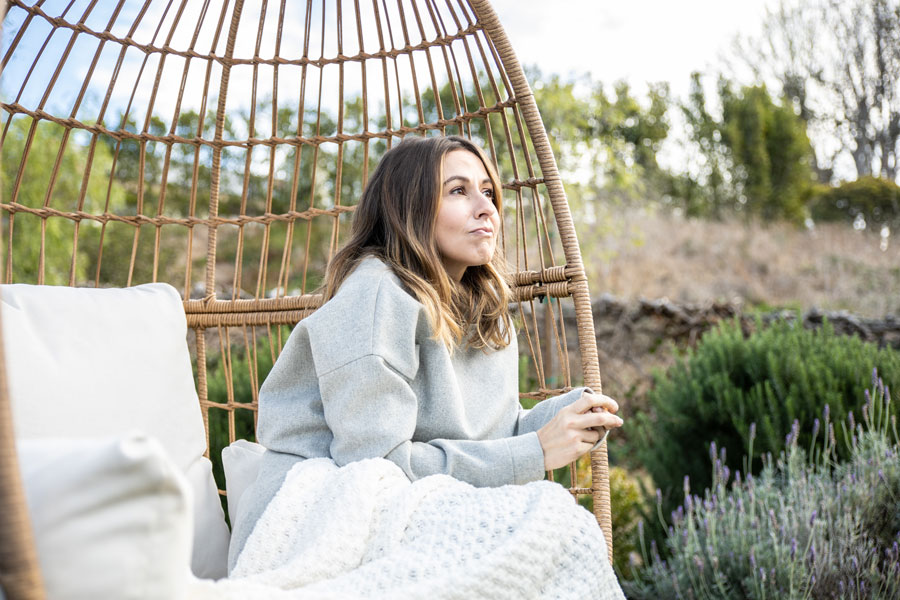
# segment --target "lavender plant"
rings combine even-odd
[[[841,463],[836,460],[837,438],[827,405],[815,423],[809,448],[799,447],[800,431],[796,420],[779,457],[765,456],[763,469],[757,477],[730,472],[721,453],[713,444],[710,451],[714,463],[713,484],[702,496],[692,494],[687,477],[684,482],[685,502],[672,513],[665,544],[668,556],[665,560],[653,541],[648,548],[641,534],[643,565],[634,565],[635,580],[622,582],[628,598],[755,599],[900,599],[900,442],[895,415],[891,414],[890,392],[873,369],[871,390],[866,390],[861,422],[852,415],[838,425],[849,441],[850,459]],[[659,518],[663,521],[661,497],[658,493]],[[750,445],[756,436],[751,427]]]

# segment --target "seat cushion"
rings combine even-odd
[[[159,443],[143,434],[132,432],[119,437],[90,439],[39,438],[18,441],[19,464],[34,534],[39,563],[48,598],[71,600],[106,598],[150,599],[183,597],[187,580],[192,534],[190,495],[187,481]]]
[[[198,577],[215,578],[226,575],[228,530],[210,470],[203,465],[206,440],[187,344],[187,327],[181,297],[169,284],[158,283],[126,288],[97,289],[14,284],[0,286],[5,350],[14,423],[18,439],[110,436],[136,428],[159,441],[175,465],[189,477],[197,511],[210,518],[197,519],[192,569]]]
[[[238,439],[222,450],[223,467],[226,481],[227,503],[230,522],[234,526],[237,517],[240,500],[247,488],[254,483],[257,477],[265,448],[259,444],[242,439]]]

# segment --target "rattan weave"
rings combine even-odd
[[[362,185],[383,151],[405,135],[461,134],[476,139],[496,163],[504,181],[503,248],[515,271],[514,306],[521,330],[522,375],[532,386],[521,391],[524,400],[541,399],[582,383],[602,390],[588,287],[565,192],[534,97],[502,27],[488,2],[471,0],[259,0],[10,1],[2,50],[2,196],[0,200],[0,281],[78,286],[127,286],[154,280],[172,283],[183,295],[211,456],[237,437],[253,437],[259,383],[282,347],[291,326],[318,308],[325,265],[344,237]],[[574,495],[592,495],[594,511],[612,550],[606,445],[602,444],[568,481]],[[574,303],[578,352],[570,353],[560,303]]]

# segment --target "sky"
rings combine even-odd
[[[628,2],[603,0],[565,0],[553,3],[554,10],[549,10],[546,2],[511,0],[494,0],[493,5],[521,62],[526,65],[537,64],[543,72],[554,72],[564,76],[588,73],[596,80],[608,82],[625,79],[639,92],[648,82],[669,81],[676,96],[687,93],[691,71],[709,71],[719,65],[719,55],[729,48],[735,34],[751,35],[758,32],[767,6],[774,8],[777,0],[748,0],[734,1],[712,0],[633,0]]]
[[[669,81],[674,97],[686,96],[691,72],[697,70],[713,73],[736,34],[752,35],[758,32],[767,6],[774,6],[777,0],[748,0],[725,2],[718,0],[633,0],[628,2],[601,0],[558,0],[552,3],[536,0],[494,0],[495,9],[522,64],[538,66],[544,74],[556,73],[565,78],[589,74],[593,80],[609,84],[622,79],[628,80],[638,98],[645,97],[647,82]],[[50,111],[55,98],[70,106],[84,75],[75,71],[86,71],[98,40],[86,36],[73,47],[72,57],[47,104]],[[51,75],[55,62],[48,58],[61,53],[69,36],[52,37],[46,63],[39,64],[27,87],[34,99],[25,105],[35,106]],[[134,52],[134,60],[122,73],[114,94],[123,107],[130,99],[140,65]],[[198,82],[206,80],[199,63],[186,81],[185,103],[198,103],[203,89]],[[5,72],[3,90],[18,89],[14,80],[25,76],[30,60],[15,61],[15,53]],[[141,3],[128,2],[112,33],[124,37]],[[94,81],[108,82],[116,49],[110,44],[94,74]],[[187,48],[191,34],[191,16],[186,16],[173,37],[172,47]],[[181,69],[172,58],[165,74],[164,90],[179,86]],[[248,89],[250,68],[233,69],[231,89]],[[235,55],[251,56],[255,29],[242,27],[241,50]],[[153,111],[170,114],[174,107],[176,94],[160,94]],[[151,63],[142,74],[138,94],[149,93],[155,68]],[[106,7],[95,11],[87,25],[102,30],[109,11]],[[166,2],[154,0],[145,22],[158,23]],[[88,0],[75,0],[67,19],[75,22],[86,8]],[[210,18],[200,37],[200,47],[209,46],[216,18]],[[141,43],[151,43],[155,35],[152,27],[142,27],[134,36]],[[271,56],[274,49],[274,35],[264,35],[261,56]],[[292,18],[300,22],[303,2],[287,1],[288,13],[300,11]],[[63,4],[58,0],[49,0],[45,5],[49,14],[59,14]],[[670,143],[669,158],[664,151],[660,161],[680,162],[677,150],[673,156]],[[678,138],[677,111],[671,111],[674,121],[669,137]],[[248,0],[244,13],[258,11],[258,0]],[[285,70],[278,86],[287,86],[292,77]],[[4,50],[10,41],[10,23],[6,23]],[[157,39],[156,45],[163,45],[167,25]],[[281,49],[285,55],[298,55],[297,51]],[[292,42],[291,35],[284,36],[285,47]],[[298,92],[287,88],[285,98]],[[97,92],[93,101],[99,102],[103,94]],[[218,10],[213,5],[209,13],[214,16]],[[200,3],[191,1],[188,7],[198,7]],[[265,27],[274,27],[274,17]],[[212,5],[221,4],[221,0],[213,0]]]
[[[752,34],[758,31],[766,6],[773,6],[778,0],[743,0],[739,2],[716,0],[633,0],[629,2],[602,0],[561,0],[551,3],[538,0],[495,0],[493,4],[520,60],[525,65],[538,65],[544,73],[557,73],[563,76],[576,76],[588,73],[596,80],[610,83],[625,78],[640,93],[648,82],[668,81],[675,95],[682,95],[687,91],[690,73],[695,70],[709,71],[719,64],[719,55],[728,48],[735,34]],[[173,46],[186,46],[190,31],[186,26],[180,29]],[[129,12],[136,12],[139,2],[127,3],[120,22],[129,21]],[[77,20],[83,0],[77,0],[69,20]],[[151,12],[162,7],[163,2],[154,2]],[[288,8],[303,3],[288,2]],[[145,34],[149,43],[151,35],[149,29]],[[177,37],[184,37],[183,44],[178,44]],[[103,28],[99,20],[93,27]],[[118,34],[125,35],[124,25]],[[247,6],[259,3],[250,0]],[[265,42],[262,54],[267,55]],[[51,0],[48,6],[58,3]]]

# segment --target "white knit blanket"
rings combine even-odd
[[[249,537],[230,578],[215,582],[195,580],[190,583],[189,598],[205,599],[350,599],[521,599],[556,598],[625,599],[607,559],[606,544],[593,516],[575,503],[571,495],[557,483],[541,482],[495,488],[477,488],[444,475],[431,476],[411,483],[397,466],[383,458],[361,461],[339,468],[329,459],[310,459],[295,465]]]

